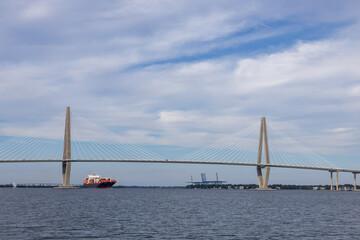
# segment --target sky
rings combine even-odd
[[[180,152],[210,144],[261,121],[260,117],[265,116],[270,124],[293,136],[338,166],[344,168],[360,169],[360,26],[360,1],[148,1],[55,1],[19,1],[0,1],[0,140],[19,135],[28,128],[44,125],[60,114],[64,114],[66,106],[71,106],[72,112],[136,143],[162,153]],[[257,183],[256,170],[250,167],[243,167],[154,164],[73,163],[71,183],[80,183],[84,177],[94,171],[106,176],[110,175],[125,185],[184,185],[192,176],[199,179],[203,171],[211,178],[218,172],[220,177],[232,183]],[[19,182],[61,182],[60,164],[18,164],[0,164],[0,183]],[[327,172],[273,169],[269,183],[316,184],[327,184],[330,180]],[[343,173],[339,182],[352,183],[352,175]]]

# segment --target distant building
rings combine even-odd
[[[216,185],[226,183],[226,181],[219,180],[218,175],[218,173],[216,173],[216,180],[207,180],[206,175],[205,173],[201,173],[201,181],[193,181],[192,175],[191,177],[191,181],[187,183],[191,183],[193,185]]]

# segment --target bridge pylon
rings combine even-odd
[[[269,151],[267,133],[266,122],[266,118],[262,116],[261,120],[260,131],[258,149],[258,157],[257,164],[262,164],[262,152],[263,146],[264,144],[265,156],[265,160],[266,164],[270,164]],[[268,166],[262,167],[264,166],[257,166],[257,174],[258,178],[259,186],[258,190],[267,190],[271,188],[268,188],[268,187],[270,172],[270,167]],[[263,178],[262,169],[263,168],[265,168],[265,175]]]
[[[65,125],[64,142],[63,151],[62,172],[62,180],[63,178],[62,184],[59,188],[74,188],[70,186],[70,184],[71,162],[67,160],[71,160],[71,126],[70,113],[70,109],[69,105],[66,109]]]

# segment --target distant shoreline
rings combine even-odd
[[[177,186],[135,186],[137,185],[131,186],[113,186],[114,189],[122,188],[153,189],[219,189],[240,190],[250,190],[258,188],[258,185],[254,184],[221,184],[217,185],[211,184],[212,185],[195,184],[197,185]],[[330,190],[330,185],[289,185],[277,184],[273,184],[268,187],[277,190]],[[15,188],[53,188],[58,186],[61,184],[44,184],[17,184]],[[348,184],[339,185],[339,190],[346,191],[352,191],[354,185]],[[14,184],[0,184],[0,188],[14,188]],[[71,185],[76,187],[80,187],[83,185]],[[335,191],[335,186],[333,188]]]
[[[16,184],[16,187],[12,184],[0,184],[0,188],[48,188],[52,188],[60,186],[62,184]],[[186,188],[186,186],[123,186],[119,185],[121,186],[114,186],[111,188]],[[82,187],[82,185],[70,185],[73,187]]]

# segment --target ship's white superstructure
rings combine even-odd
[[[100,175],[99,175],[95,173],[91,173],[93,174],[88,175],[87,181],[89,182],[96,183],[100,183]]]

